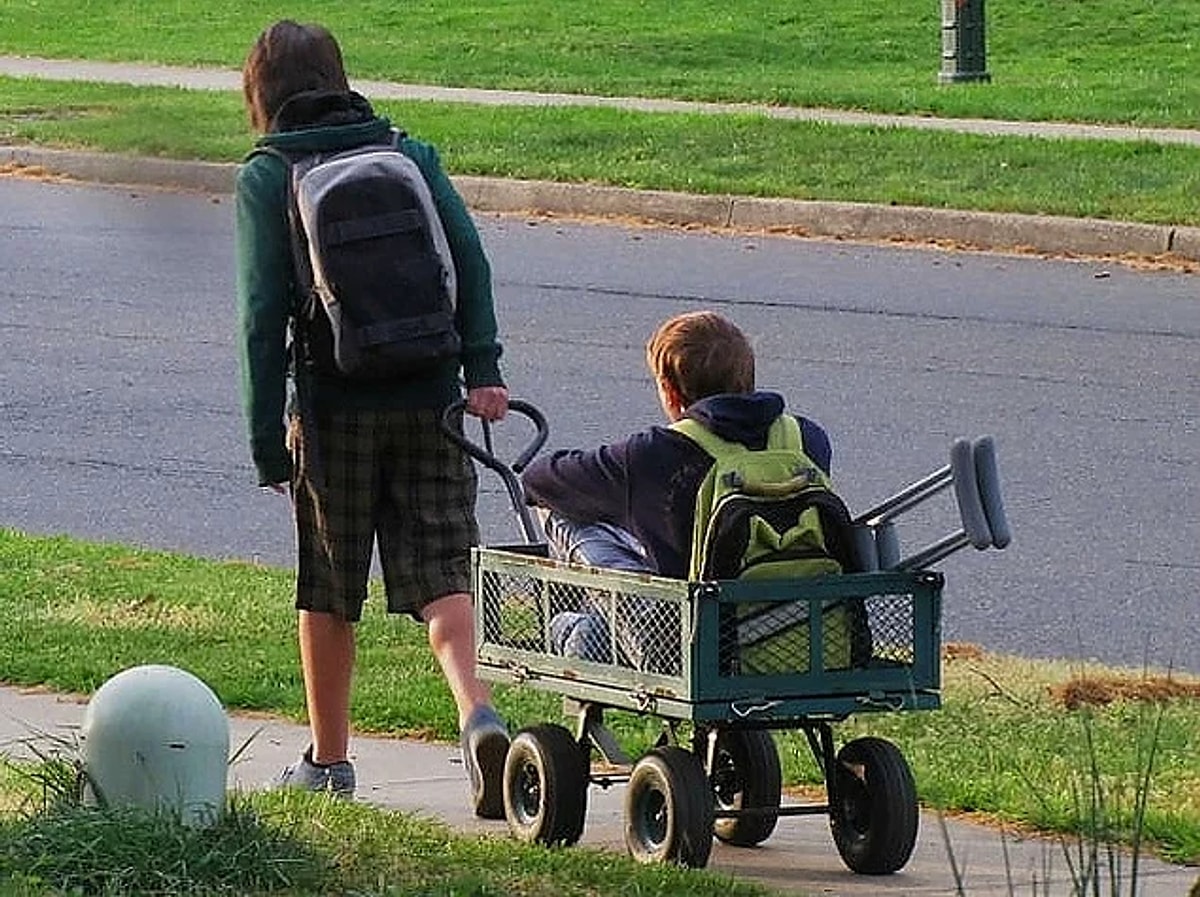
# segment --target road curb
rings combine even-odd
[[[13,167],[27,170],[30,175],[42,172],[99,183],[136,186],[157,186],[226,194],[232,193],[236,168],[235,164],[170,160],[158,158],[20,146],[0,146],[0,167]]]
[[[790,233],[794,235],[846,239],[952,243],[964,248],[1102,257],[1168,257],[1187,262],[1200,262],[1200,229],[1115,221],[855,203],[691,194],[596,185],[466,176],[452,178],[470,208],[481,211],[631,219],[658,224]],[[231,194],[237,165],[19,146],[0,147],[0,167],[46,172],[99,183],[164,187]]]

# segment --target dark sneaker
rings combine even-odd
[[[318,792],[328,792],[339,797],[352,798],[357,784],[353,764],[348,761],[341,761],[326,765],[319,765],[312,762],[310,745],[297,763],[285,767],[276,780],[276,787],[292,787]]]
[[[503,798],[503,771],[509,743],[508,731],[503,721],[491,706],[481,706],[474,711],[462,730],[461,743],[464,765],[467,769],[471,791],[471,804],[476,815],[485,819],[501,819],[505,817]]]

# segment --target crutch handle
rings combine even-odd
[[[1005,514],[997,465],[994,438],[984,435],[973,442],[960,438],[951,443],[949,464],[907,487],[870,510],[854,519],[856,543],[868,569],[924,569],[969,545],[981,550],[991,547],[1003,550],[1011,540],[1011,534]],[[958,529],[908,556],[902,557],[895,522],[897,518],[952,486],[960,525]]]
[[[992,546],[993,538],[985,511],[977,480],[973,444],[967,439],[956,439],[951,448],[951,466],[954,491],[964,531],[969,541],[976,549],[982,550]]]
[[[997,464],[994,439],[990,436],[983,436],[976,440],[973,446],[975,477],[987,522],[991,533],[992,546],[998,549],[1004,549],[1011,541],[1011,534],[1004,507]]]

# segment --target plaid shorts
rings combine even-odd
[[[470,592],[470,548],[480,541],[475,512],[477,478],[472,461],[439,431],[439,411],[431,409],[376,410],[348,409],[317,415],[315,452],[310,430],[294,415],[288,433],[294,464],[292,491],[298,543],[297,609],[332,613],[352,622],[360,620],[376,541],[378,545],[389,613],[408,613],[418,620],[426,604],[451,594]]]

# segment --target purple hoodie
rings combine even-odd
[[[624,527],[642,543],[661,576],[686,578],[691,545],[696,494],[713,461],[711,457],[691,439],[666,427],[658,426],[593,450],[559,450],[530,464],[521,477],[529,504],[547,507],[575,521],[605,522]],[[774,392],[758,391],[752,393],[715,395],[692,404],[684,413],[723,439],[758,449],[765,447],[769,426],[785,409],[784,399]],[[799,416],[804,452],[828,474],[830,470],[831,450],[827,433],[814,422]]]

